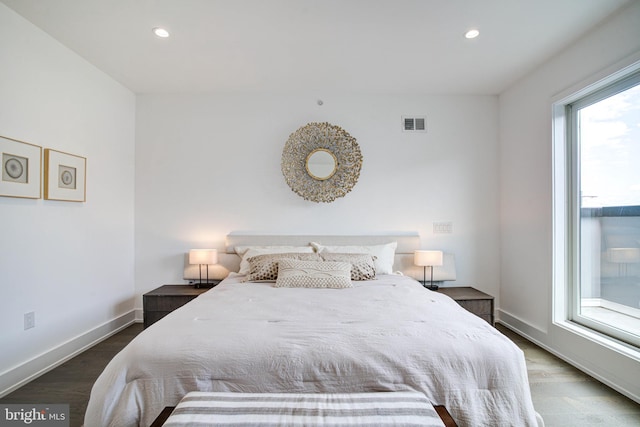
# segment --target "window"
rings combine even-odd
[[[561,140],[565,145],[564,150],[563,179],[555,181],[555,192],[564,195],[564,227],[556,227],[556,232],[563,230],[561,238],[567,239],[563,244],[566,266],[566,319],[640,348],[640,71],[636,71],[601,84],[567,102],[561,103],[564,135]]]

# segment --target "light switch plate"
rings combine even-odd
[[[453,226],[451,221],[447,221],[443,222],[434,222],[433,225],[433,233],[436,234],[451,234]]]

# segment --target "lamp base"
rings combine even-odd
[[[215,281],[217,282],[197,282],[193,283],[194,288],[198,289],[201,288],[212,288],[216,286],[219,282],[220,281]]]
[[[203,264],[199,264],[199,279],[197,282],[193,283],[195,288],[197,289],[202,288],[211,288],[217,285],[220,281],[216,281],[210,282],[209,277],[209,264],[205,264],[203,265],[206,265],[206,279],[207,280],[203,281],[202,272],[202,266]]]
[[[421,284],[426,288],[430,290],[435,291],[439,289],[439,286],[430,282],[424,281],[420,281]]]

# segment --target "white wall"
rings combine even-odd
[[[111,321],[132,311],[134,303],[134,253],[133,249],[135,98],[133,94],[5,6],[0,6],[0,135],[87,157],[87,203],[77,203],[0,197],[0,326],[0,393],[60,357],[64,357],[95,336],[104,335]],[[35,310],[36,328],[23,331],[23,314]]]
[[[136,173],[136,286],[139,295],[164,283],[182,283],[183,254],[194,247],[223,248],[225,235],[233,230],[298,234],[373,234],[394,231],[419,231],[424,248],[442,249],[455,254],[458,268],[458,285],[472,284],[494,295],[498,295],[498,243],[497,96],[408,96],[341,94],[203,94],[199,95],[140,95],[137,102]],[[282,149],[289,135],[301,126],[314,121],[326,121],[342,127],[358,140],[364,159],[359,182],[347,196],[327,205],[306,201],[290,190],[283,178],[280,167]],[[428,134],[409,134],[401,132],[401,115],[427,114]],[[453,235],[433,235],[433,221],[453,221]],[[324,106],[317,106],[317,98],[322,98]]]
[[[636,1],[573,45],[501,94],[499,100],[500,122],[501,265],[500,282],[500,319],[604,381],[638,400],[640,399],[640,366],[637,361],[576,336],[552,322],[552,172],[551,107],[554,96],[569,89],[634,54],[640,52],[640,2]]]

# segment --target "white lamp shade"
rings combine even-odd
[[[640,262],[640,248],[611,248],[608,250],[609,254],[610,261],[614,263],[636,263]]]
[[[414,252],[414,264],[418,266],[443,266],[443,251],[422,250],[418,250]]]
[[[201,265],[205,264],[210,265],[217,264],[218,261],[217,256],[217,249],[193,249],[189,251],[189,264],[199,264]]]

